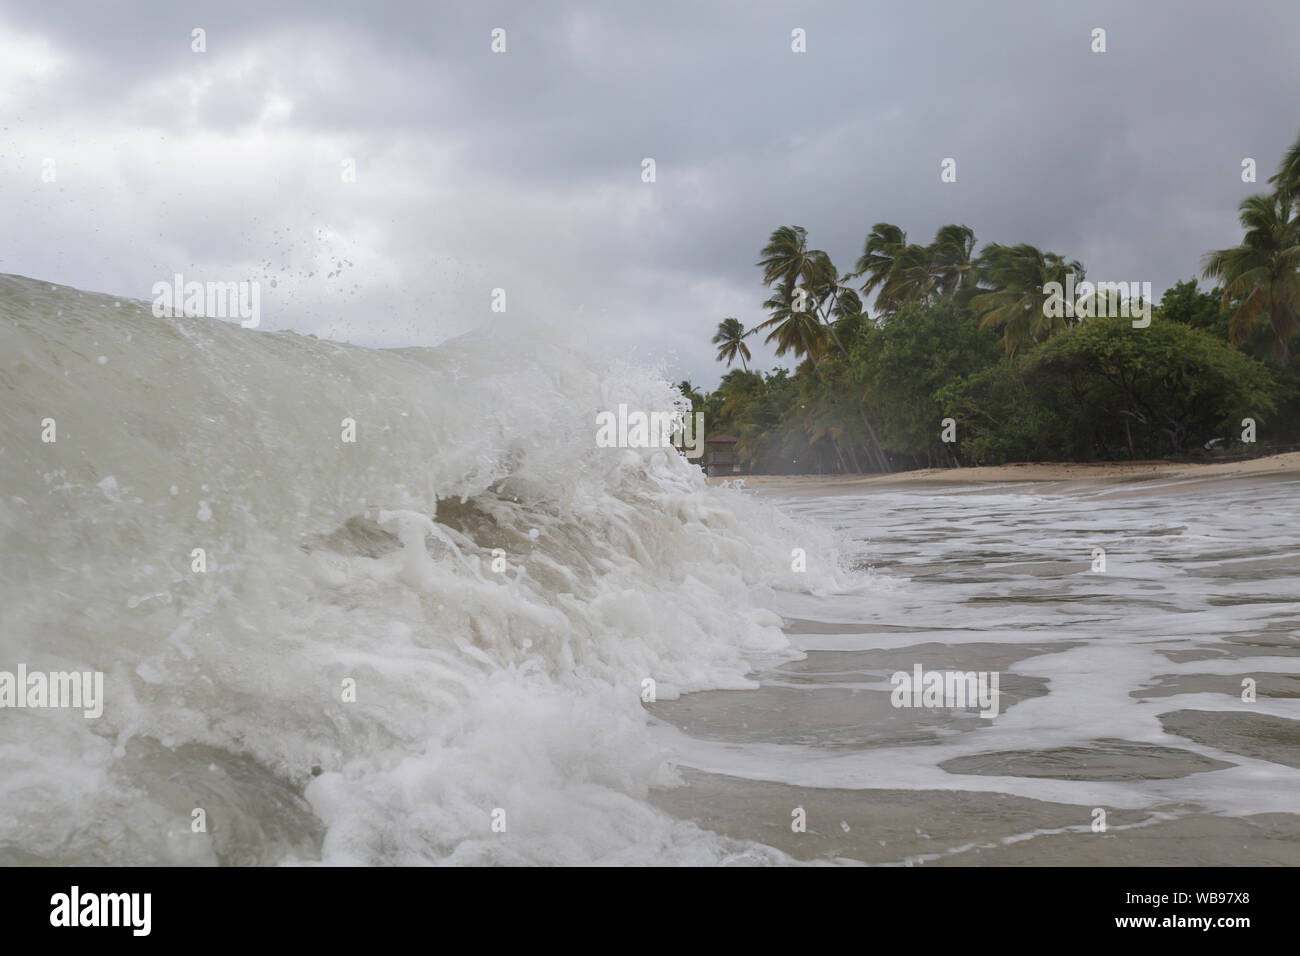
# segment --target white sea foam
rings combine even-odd
[[[1236,738],[1219,721],[1264,720],[1300,727],[1293,680],[1300,671],[1300,552],[1291,515],[1300,481],[1172,485],[1157,496],[1109,485],[1109,494],[1004,494],[998,488],[938,496],[925,491],[776,499],[785,513],[840,527],[846,541],[857,541],[855,561],[879,569],[869,594],[780,594],[773,607],[801,624],[790,639],[805,652],[838,652],[831,680],[810,683],[808,693],[854,687],[878,695],[893,666],[853,670],[852,654],[892,650],[894,658],[940,669],[971,645],[1015,659],[1001,670],[1004,688],[1012,679],[1037,679],[1044,692],[1009,704],[997,718],[969,733],[947,733],[916,747],[906,735],[857,749],[725,740],[661,725],[655,733],[687,766],[738,777],[823,788],[984,791],[1077,805],[1139,808],[1155,814],[1174,804],[1225,815],[1297,812],[1300,771],[1294,765],[1294,733],[1263,728]],[[1100,740],[1174,749],[1223,764],[1209,772],[1190,772],[1163,779],[1102,780],[948,771],[947,762],[1004,753],[1073,752],[1086,765]],[[1179,710],[1203,715],[1204,734],[1199,740],[1167,730],[1161,719]],[[1091,571],[1094,547],[1107,554],[1105,574]],[[1256,699],[1242,698],[1244,678],[1260,685]]]
[[[750,661],[798,656],[758,599],[776,590],[825,591],[843,586],[830,537],[734,490],[707,487],[698,468],[670,450],[596,448],[593,413],[618,405],[670,411],[681,397],[656,375],[598,359],[547,329],[496,326],[432,349],[370,350],[199,318],[154,317],[148,307],[16,277],[0,277],[0,473],[0,663],[105,672],[105,714],[95,723],[57,713],[0,714],[0,860],[164,863],[316,861],[352,863],[769,862],[779,853],[721,838],[650,807],[647,788],[673,783],[675,771],[651,742],[640,694],[649,678],[661,699],[699,688],[750,688]],[[807,550],[808,572],[791,572],[791,548]],[[57,441],[41,442],[42,420],[55,420]],[[205,811],[207,833],[193,833],[194,810]],[[355,420],[356,443],[343,441],[345,419]],[[492,831],[495,810],[505,810],[505,833]]]

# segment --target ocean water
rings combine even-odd
[[[945,862],[1133,865],[1300,864],[1300,542],[1295,479],[1174,480],[933,486],[866,493],[766,495],[802,525],[835,529],[845,554],[873,575],[865,592],[825,595],[777,594],[772,604],[804,659],[762,669],[758,692],[702,694],[658,707],[660,737],[692,776],[698,796],[683,790],[664,798],[676,811],[728,833],[758,837],[797,855],[890,864]],[[999,672],[1001,709],[991,720],[972,707],[898,708],[891,703],[894,673],[923,671]],[[793,836],[790,815],[797,805],[805,810],[807,832]]]
[[[0,708],[0,863],[311,864],[713,864],[999,862],[1297,862],[1300,539],[1295,529],[1296,481],[1055,489],[1016,487],[787,496],[708,486],[695,466],[663,450],[595,448],[595,413],[618,407],[668,411],[681,399],[659,376],[591,353],[556,330],[500,323],[433,349],[371,350],[196,318],[155,318],[143,304],[0,275],[0,670],[103,672],[103,716],[67,709]],[[1001,712],[991,721],[970,710],[893,708],[890,675],[916,666],[999,672]],[[1258,682],[1256,701],[1240,700],[1243,676]],[[1095,547],[1106,550],[1105,573],[1092,571]],[[1092,830],[1095,809],[1107,811],[1108,829]]]
[[[699,468],[664,450],[595,448],[595,414],[625,402],[631,409],[670,410],[681,397],[656,375],[590,354],[556,330],[501,323],[433,349],[371,350],[200,318],[155,318],[148,305],[0,275],[0,670],[103,672],[105,707],[98,720],[72,709],[0,708],[0,863],[500,864],[776,862],[780,851],[707,831],[650,803],[649,791],[681,783],[670,753],[655,743],[646,702],[706,689],[754,687],[753,666],[797,657],[768,602],[779,590],[808,595],[861,586],[837,566],[832,533],[811,538],[769,505],[733,490],[707,487]],[[814,551],[806,572],[791,571],[794,537]]]

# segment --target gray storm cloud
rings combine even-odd
[[[798,224],[847,271],[873,222],[894,221],[920,240],[948,221],[974,226],[981,241],[1030,242],[1082,260],[1092,277],[1151,282],[1156,291],[1195,273],[1202,252],[1237,241],[1236,204],[1257,187],[1240,181],[1241,159],[1256,158],[1262,183],[1300,127],[1300,61],[1292,51],[1300,10],[1294,3],[880,4],[458,4],[216,3],[135,5],[128,14],[99,3],[15,2],[0,12],[0,205],[8,228],[0,239],[0,270],[142,299],[160,278],[263,279],[263,324],[374,345],[432,344],[490,319],[491,290],[505,287],[511,313],[588,327],[598,345],[705,385],[717,380],[707,339],[722,316],[761,321],[757,252],[776,225]],[[939,162],[957,159],[957,183],[940,182]],[[1090,51],[1091,30],[1107,30],[1107,53]],[[807,53],[791,52],[791,29],[807,31]],[[491,30],[506,30],[507,52],[491,53]],[[642,158],[656,159],[656,183],[641,182]],[[206,53],[191,51],[192,29],[206,31]],[[355,160],[356,182],[341,181],[340,164]],[[770,350],[756,349],[759,368],[772,364]]]

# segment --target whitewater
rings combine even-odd
[[[505,318],[435,348],[369,349],[210,319],[154,316],[148,304],[0,275],[0,864],[363,865],[779,865],[797,863],[1044,865],[1300,865],[1300,541],[1294,526],[1297,471],[1109,480],[919,483],[900,477],[842,482],[754,480],[755,489],[709,486],[698,466],[672,449],[601,447],[601,420],[686,412],[683,396],[656,372],[594,353],[565,330]],[[895,678],[924,672],[984,675],[998,691],[995,707],[896,705]],[[80,706],[5,706],[5,675],[33,675],[52,687],[90,687]]]
[[[706,689],[754,689],[753,669],[801,658],[769,605],[777,593],[812,596],[864,588],[863,578],[840,568],[833,533],[798,526],[770,505],[733,489],[708,487],[698,466],[671,450],[597,448],[595,416],[620,404],[648,411],[682,411],[682,396],[655,373],[593,354],[555,329],[502,321],[434,348],[370,349],[197,317],[155,317],[146,303],[0,275],[0,668],[104,673],[102,717],[69,710],[0,710],[0,864],[480,864],[781,863],[789,858],[761,842],[725,837],[658,808],[648,797],[682,783],[670,749],[656,741],[647,704]],[[794,547],[806,550],[806,571],[791,560]]]

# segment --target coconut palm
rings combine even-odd
[[[939,228],[930,249],[931,266],[938,291],[944,295],[953,295],[961,293],[973,293],[976,286],[977,273],[975,251],[976,240],[974,230],[967,226],[950,224]]]
[[[806,229],[798,226],[783,226],[773,231],[758,263],[763,270],[763,283],[773,288],[773,295],[763,304],[772,316],[757,328],[771,328],[766,342],[776,342],[778,356],[792,350],[796,356],[807,356],[816,370],[823,355],[828,336],[847,361],[849,354],[836,332],[834,319],[844,319],[855,302],[860,313],[861,301],[844,285],[851,277],[840,277],[827,252],[808,249]],[[861,414],[874,446],[873,453],[883,465],[882,471],[889,468],[870,422],[862,410]],[[842,464],[848,467],[836,438],[832,434],[831,443]],[[841,404],[832,388],[829,392],[830,403],[838,409]],[[841,308],[841,297],[846,291],[852,295]]]
[[[863,311],[863,303],[858,294],[851,288],[841,288],[831,310],[837,321],[849,320],[862,317]]]
[[[692,410],[699,410],[703,408],[705,402],[705,398],[704,394],[695,388],[689,380],[683,380],[677,386],[682,395],[691,402]]]
[[[843,290],[838,272],[826,251],[808,249],[806,229],[798,226],[783,226],[773,231],[766,246],[760,253],[764,284],[774,287],[776,293],[764,306],[773,311],[773,318],[758,327],[783,326],[794,312],[802,311],[811,314],[815,322],[823,324],[831,339],[846,358],[848,354],[834,330],[831,319],[839,293]],[[822,342],[824,336],[819,332],[814,335],[805,335],[804,339],[809,345]],[[793,327],[804,328],[808,323],[799,322]]]
[[[831,339],[844,357],[848,359],[848,351],[842,343],[836,330],[834,318],[842,316],[844,311],[839,308],[840,298],[846,294],[856,300],[857,296],[852,290],[841,283],[847,281],[848,277],[841,277],[828,254],[820,250],[814,250],[809,257],[809,265],[805,273],[803,287],[807,290],[815,313],[823,323]],[[852,307],[852,299],[846,305]],[[860,311],[860,299],[858,305]]]
[[[838,337],[843,336],[851,341],[862,333],[863,326],[867,319],[861,299],[853,288],[841,287],[831,308],[832,321],[830,328]]]
[[[807,357],[816,365],[823,351],[824,327],[815,313],[807,309],[797,309],[793,307],[794,293],[783,285],[762,305],[770,314],[769,318],[757,326],[755,331],[769,329],[765,343],[776,343],[776,355],[781,356],[789,352],[800,358]]]
[[[882,287],[888,279],[899,252],[907,246],[906,233],[897,226],[889,223],[876,223],[865,241],[863,254],[856,263],[854,278],[866,276],[866,280],[861,287],[862,294],[869,296],[872,292]]]
[[[1275,184],[1279,194],[1294,200],[1300,200],[1300,136],[1285,153],[1277,174],[1270,178],[1269,182]]]
[[[1289,357],[1289,343],[1300,328],[1300,218],[1294,215],[1295,201],[1287,195],[1250,196],[1240,204],[1240,222],[1246,232],[1241,245],[1207,253],[1203,260],[1203,276],[1223,283],[1223,308],[1228,308],[1231,300],[1239,303],[1230,320],[1229,333],[1233,344],[1239,344],[1261,320],[1268,320],[1274,334],[1274,354],[1279,363],[1285,364]]]
[[[1045,287],[1053,281],[1064,287],[1069,274],[1074,273],[1076,283],[1083,280],[1084,268],[1076,261],[1067,261],[1055,253],[1043,252],[1028,243],[1011,246],[991,243],[986,245],[977,261],[981,277],[991,287],[971,297],[970,306],[981,319],[981,324],[1002,329],[1004,345],[1008,355],[1013,355],[1023,347],[1042,341],[1065,326],[1067,319],[1049,314],[1048,304],[1053,296]]]
[[[728,368],[738,357],[742,362],[742,367],[747,371],[747,362],[752,356],[750,350],[743,340],[757,330],[746,330],[743,324],[737,318],[729,317],[718,324],[717,330],[711,341],[711,343],[720,346],[715,360],[727,362]]]
[[[773,231],[767,244],[760,253],[762,257],[758,264],[763,270],[763,284],[770,286],[778,283],[793,290],[809,269],[811,254],[807,247],[807,231],[801,226],[782,226]]]
[[[881,287],[876,300],[877,307],[884,311],[892,312],[911,302],[925,302],[931,299],[938,290],[931,248],[909,243],[897,250],[888,275]]]
[[[976,290],[975,231],[964,225],[945,225],[937,231],[933,242],[929,246],[907,243],[905,234],[898,226],[878,222],[868,236],[854,277],[868,276],[862,287],[864,293],[877,292],[876,307],[883,312],[894,312],[910,302],[928,302],[940,296],[960,294],[967,299]]]

